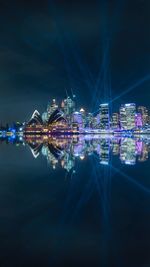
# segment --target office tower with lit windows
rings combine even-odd
[[[72,116],[72,122],[73,124],[77,124],[78,127],[82,127],[83,121],[81,112],[75,111]]]
[[[125,105],[121,105],[119,113],[120,113],[120,126],[121,130],[126,129],[127,129],[127,123],[126,112]]]
[[[100,122],[100,129],[109,130],[110,126],[109,117],[109,104],[100,104],[99,114]]]
[[[136,129],[137,128],[141,128],[143,126],[143,122],[141,113],[136,113],[135,118]]]
[[[64,100],[62,101],[61,106],[62,110],[63,110],[65,115],[67,116],[72,114],[75,110],[75,103],[69,96]]]
[[[115,130],[119,129],[119,114],[117,113],[113,113],[111,119],[111,129]]]
[[[122,130],[129,130],[134,129],[136,125],[135,124],[135,119],[136,109],[136,105],[133,103],[129,103],[131,104],[127,104],[121,105],[120,110],[120,125]]]
[[[93,121],[94,117],[92,113],[88,113],[86,117],[86,127],[91,128],[92,128]]]
[[[47,110],[47,117],[49,118],[53,112],[57,110],[58,109],[58,105],[56,104],[56,100],[54,99],[53,98],[52,103],[50,103],[52,102],[48,103]],[[46,116],[45,114],[44,116]]]
[[[73,112],[72,117],[72,125],[78,125],[76,126],[80,129],[83,129],[85,126],[85,121],[86,123],[85,119],[86,119],[85,115],[85,111],[82,107],[80,110],[80,112],[76,111],[77,112]]]
[[[61,110],[63,111],[64,115],[67,120],[70,126],[72,122],[72,115],[74,111],[75,113],[75,102],[68,96],[67,98],[62,101],[61,106]]]
[[[143,125],[144,126],[149,123],[149,119],[148,110],[145,106],[139,106],[138,109],[138,113],[140,113],[142,117],[142,121]]]

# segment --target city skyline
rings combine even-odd
[[[59,103],[54,99],[48,102],[47,108],[41,115],[36,109],[33,113],[30,119],[22,122],[14,123],[14,128],[8,125],[5,127],[1,125],[1,133],[5,131],[11,132],[11,129],[28,134],[39,133],[45,134],[58,133],[89,133],[93,132],[97,133],[97,131],[106,132],[143,132],[150,133],[150,112],[147,107],[143,106],[144,105],[137,106],[136,103],[129,103],[121,104],[118,111],[112,112],[112,104],[107,103],[103,103],[99,104],[99,109],[95,112],[91,113],[86,110],[82,107],[79,108],[76,100],[76,96],[74,94],[72,99],[70,96],[64,99]]]

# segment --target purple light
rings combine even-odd
[[[142,115],[139,113],[137,113],[135,117],[135,121],[136,127],[142,127],[143,125],[142,119]]]

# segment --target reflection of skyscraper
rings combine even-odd
[[[143,162],[147,160],[148,158],[148,147],[144,142],[142,145],[142,149],[141,154],[138,158],[138,161]]]
[[[120,158],[122,162],[126,164],[133,165],[136,163],[136,144],[134,139],[128,138],[123,139],[121,141],[120,154]]]
[[[130,103],[130,104],[121,105],[120,110],[120,119],[121,129],[126,130],[130,130],[135,128],[135,121],[136,105],[134,103]]]
[[[119,155],[120,147],[119,139],[118,138],[116,139],[112,139],[112,151],[113,155]]]
[[[69,155],[66,151],[66,153],[64,153],[64,157],[62,158],[61,163],[62,167],[67,170],[68,173],[74,166],[75,162],[74,158],[70,153]]]
[[[142,118],[143,126],[149,122],[148,109],[147,108],[143,106],[139,106],[138,108],[138,112],[141,114]]]
[[[109,104],[100,104],[100,108],[99,112],[100,118],[100,128],[103,129],[108,130],[110,125],[109,124]]]
[[[100,164],[102,164],[107,165],[109,162],[110,144],[110,141],[106,139],[101,139],[100,142],[100,155],[99,153],[100,159]]]

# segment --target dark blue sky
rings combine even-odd
[[[114,99],[117,95],[124,94],[113,103],[114,110],[118,108],[118,104],[122,102],[136,102],[150,107],[149,103],[150,91],[150,55],[149,51],[150,43],[150,17],[149,15],[150,5],[149,1],[144,0],[128,1],[130,0],[92,1],[44,1],[13,1],[1,0],[0,18],[0,120],[3,122],[28,119],[28,118],[35,108],[42,112],[50,99],[54,97],[60,99],[65,97],[65,87],[70,93],[70,88],[72,87],[79,103],[80,104],[93,111],[97,109],[99,102],[106,100]],[[129,90],[127,94],[122,93],[126,90]],[[135,88],[130,91],[131,87]]]

